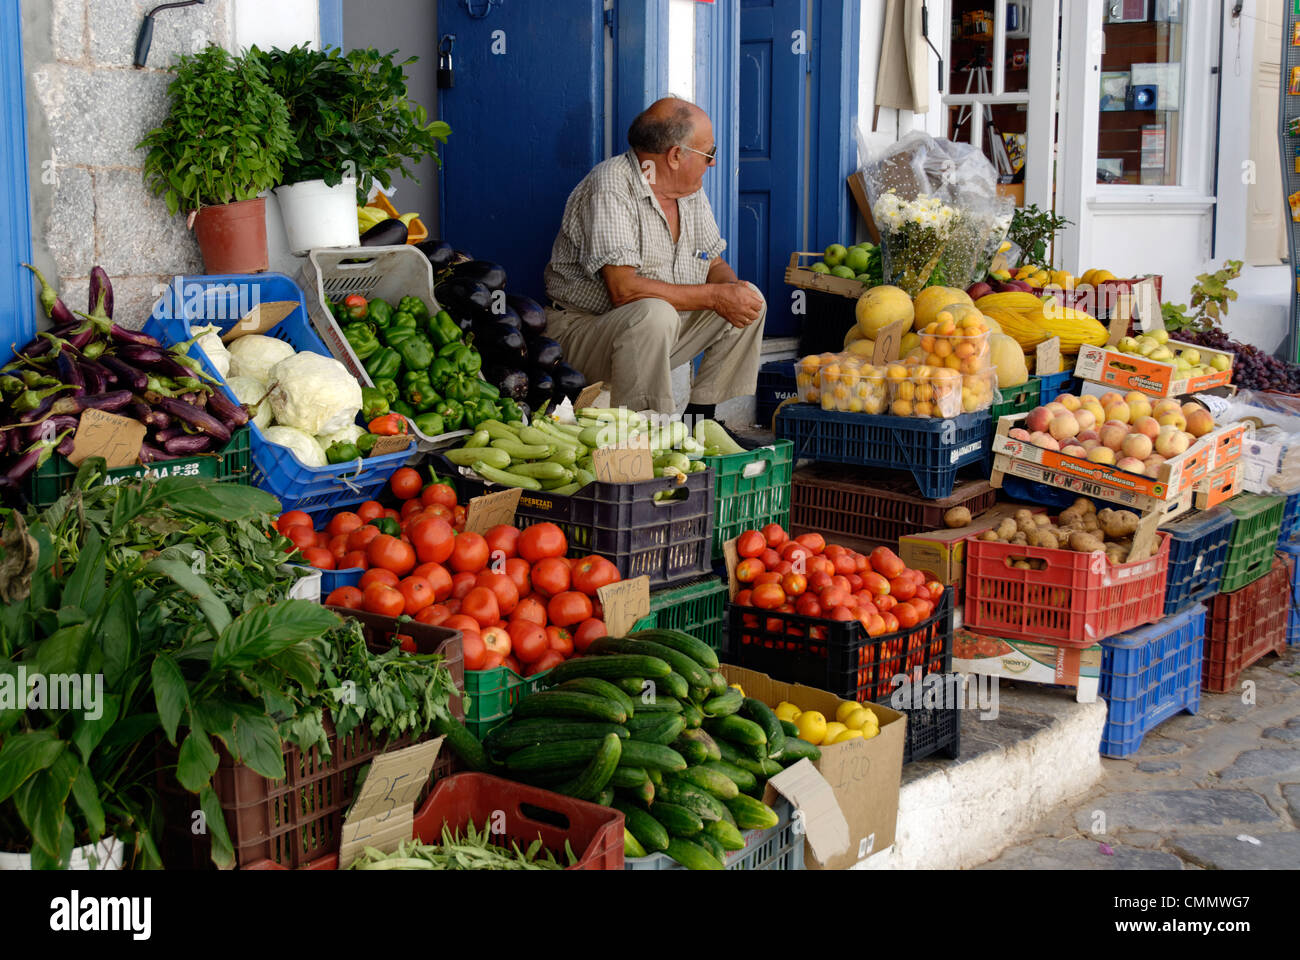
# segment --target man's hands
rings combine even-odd
[[[764,305],[763,299],[751,285],[742,280],[730,283],[714,284],[715,311],[735,327],[742,329],[759,319]]]

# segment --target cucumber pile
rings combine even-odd
[[[715,651],[698,639],[678,630],[654,629],[594,640],[585,656],[558,664],[547,677],[552,686],[519,702],[510,721],[490,731],[483,744],[490,758],[503,765],[506,776],[620,810],[625,815],[625,856],[638,857],[661,851],[688,869],[724,869],[727,853],[744,848],[743,831],[775,827],[779,817],[760,800],[767,779],[801,758],[818,759],[819,749],[789,733],[769,707],[725,683]]]

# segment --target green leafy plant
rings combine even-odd
[[[437,160],[437,144],[445,143],[451,128],[441,121],[429,121],[425,108],[408,100],[407,79],[403,68],[417,59],[413,57],[395,64],[393,52],[381,54],[375,49],[357,49],[344,54],[338,47],[315,51],[305,46],[296,46],[289,50],[251,48],[249,56],[263,64],[272,87],[287,103],[295,147],[284,169],[284,184],[319,179],[333,187],[350,175],[357,178],[358,200],[363,203],[375,180],[387,188],[392,186],[392,172],[397,171],[414,181],[409,167],[432,155]]]
[[[1041,210],[1033,203],[1015,210],[1007,237],[1021,248],[1020,264],[1045,264],[1047,259],[1048,248],[1055,240],[1057,234],[1073,221]]]
[[[1231,281],[1239,278],[1244,262],[1239,260],[1227,260],[1221,269],[1213,273],[1205,273],[1198,275],[1190,291],[1190,305],[1184,304],[1163,303],[1161,309],[1165,328],[1170,331],[1185,330],[1192,332],[1202,332],[1218,328],[1221,320],[1228,315],[1229,304],[1237,299],[1239,293],[1228,286]]]
[[[136,146],[148,151],[143,168],[144,181],[154,194],[165,197],[169,212],[196,210],[203,206],[250,200],[281,182],[282,166],[293,147],[286,102],[267,85],[264,65],[255,58],[234,56],[218,46],[209,46],[197,54],[181,56],[176,65],[176,78],[167,86],[171,102],[167,117]]]

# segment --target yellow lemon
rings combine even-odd
[[[729,688],[734,689],[740,692],[742,696],[745,696],[745,692],[739,683],[734,683],[729,685]]]
[[[835,718],[837,722],[847,723],[847,717],[856,711],[862,709],[861,704],[855,701],[843,701],[837,708]]]
[[[864,739],[870,740],[879,734],[879,728],[868,726],[861,731]]]
[[[869,725],[877,723],[874,713],[869,709],[864,707],[860,707],[847,716],[843,721],[850,730],[860,730]]]
[[[864,731],[856,729],[847,729],[843,731],[830,742],[835,743],[841,743],[855,739],[864,738]]]
[[[835,738],[848,729],[846,725],[837,721],[827,723],[825,732],[822,742],[827,743],[834,742]]]
[[[795,723],[801,712],[797,706],[787,701],[783,701],[777,705],[774,712],[779,720]]]
[[[828,726],[824,716],[818,711],[803,711],[794,722],[799,731],[799,737],[814,745],[819,745],[825,738]]]

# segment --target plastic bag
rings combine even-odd
[[[1288,495],[1300,492],[1300,398],[1287,395],[1243,390],[1230,399],[1204,395],[1196,397],[1211,410],[1218,424],[1246,421],[1254,427],[1254,435],[1242,444],[1243,486],[1249,492],[1272,495]]]

